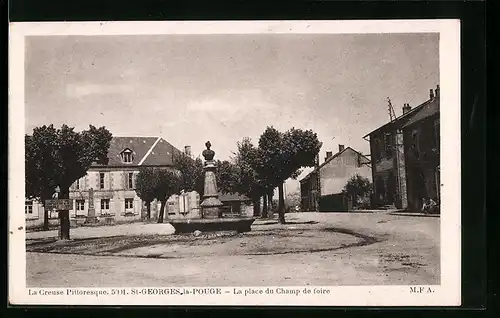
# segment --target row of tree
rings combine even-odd
[[[266,217],[268,210],[267,202],[272,202],[274,189],[278,188],[279,195],[278,206],[279,221],[285,224],[285,210],[283,184],[289,178],[296,178],[300,173],[302,167],[313,166],[322,144],[312,130],[291,129],[283,133],[272,127],[268,127],[260,137],[256,147],[248,137],[237,143],[238,150],[230,160],[217,162],[217,181],[220,191],[224,193],[239,193],[252,199],[254,203],[254,215],[260,215],[260,199],[264,198],[262,216]],[[46,200],[51,198],[55,188],[60,187],[59,199],[69,199],[69,186],[84,175],[93,163],[105,165],[109,162],[107,155],[112,135],[105,127],[97,128],[91,125],[88,130],[78,132],[64,124],[59,130],[50,125],[34,128],[32,135],[25,135],[26,197],[39,199],[44,204]],[[173,194],[178,193],[182,190],[189,191],[195,190],[203,196],[204,180],[203,163],[200,158],[194,159],[181,154],[175,161],[174,169],[141,168],[136,183],[137,194],[146,202],[150,216],[150,202],[156,199],[162,203],[158,220],[162,222],[167,199]],[[69,238],[69,217],[61,219],[62,238]],[[48,210],[44,217],[44,228],[48,230]]]
[[[278,213],[280,222],[285,224],[285,206],[283,184],[289,178],[296,178],[300,173],[302,167],[315,165],[315,159],[320,150],[321,146],[316,134],[310,130],[301,130],[293,128],[285,132],[281,132],[273,127],[268,127],[259,138],[258,146],[255,146],[249,138],[243,138],[237,145],[237,150],[231,160],[217,161],[217,168],[216,177],[219,191],[223,193],[237,193],[249,197],[253,202],[254,216],[267,217],[273,201],[274,190],[278,188],[279,195],[278,204]],[[150,218],[150,203],[156,199],[161,203],[158,219],[159,223],[163,222],[165,212],[166,200],[172,195],[184,191],[196,191],[203,196],[204,184],[203,162],[198,158],[193,160],[185,155],[179,155],[175,160],[175,171],[155,168],[141,168],[136,183],[136,192],[146,204],[148,210],[147,214]],[[261,197],[263,203],[262,214],[260,208]]]

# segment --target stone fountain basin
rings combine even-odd
[[[187,219],[171,220],[169,223],[173,226],[175,230],[174,234],[185,233],[191,233],[197,230],[203,232],[226,231],[236,231],[240,233],[247,232],[251,232],[251,226],[255,219],[253,218],[207,218],[203,219]]]

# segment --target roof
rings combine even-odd
[[[403,129],[404,128],[418,122],[435,115],[439,114],[440,108],[440,103],[439,99],[435,99],[430,102],[426,103],[418,113],[416,114],[403,125]]]
[[[371,161],[368,158],[359,152],[350,147],[345,147],[343,150],[328,158],[319,166],[317,167],[298,182],[303,182],[308,179],[311,175],[319,170],[325,165],[334,159],[338,157],[344,153],[349,149],[352,151],[353,151],[366,160],[368,164]]]
[[[236,201],[246,201],[250,200],[249,198],[243,195],[241,195],[238,193],[230,194],[232,193],[219,193],[219,199],[221,202]]]
[[[172,154],[177,154],[182,152],[160,137],[112,137],[108,151],[108,166],[140,166],[138,165],[154,166],[173,165],[173,158]],[[121,154],[125,149],[130,149],[133,153],[133,160],[131,164],[122,163]]]
[[[364,136],[362,137],[364,138],[388,127],[394,125],[400,125],[400,127],[402,127],[417,114],[428,104],[432,102],[437,99],[432,99],[434,100],[428,100],[420,105],[415,107],[406,113],[387,123],[372,131]],[[438,97],[437,100],[439,99]]]

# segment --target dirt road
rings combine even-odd
[[[382,285],[439,284],[439,218],[433,218],[391,215],[387,213],[302,213],[286,215],[288,219],[301,225],[255,224],[251,234],[257,236],[259,232],[284,230],[288,233],[298,233],[302,231],[303,239],[298,235],[285,235],[278,240],[271,235],[237,238],[222,243],[190,248],[182,246],[175,250],[165,244],[159,244],[122,250],[118,256],[103,256],[45,253],[27,253],[27,286],[62,287],[166,286],[243,286],[286,285]],[[246,253],[259,246],[265,248],[263,253]],[[162,258],[145,257],[148,253],[158,255],[158,248]],[[374,240],[366,242],[367,237]],[[300,224],[307,222],[315,224]]]

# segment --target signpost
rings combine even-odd
[[[71,210],[73,207],[73,203],[71,199],[52,199],[50,200],[46,200],[45,203],[45,208],[51,210],[53,209],[58,210]]]

